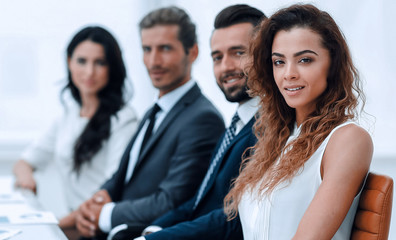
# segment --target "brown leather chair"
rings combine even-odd
[[[392,209],[393,189],[393,181],[390,177],[373,173],[370,172],[365,183],[360,200],[357,212],[355,218],[351,236],[351,240],[384,240],[388,239]]]

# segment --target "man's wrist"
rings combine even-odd
[[[161,227],[156,225],[151,225],[147,227],[143,230],[142,235],[143,236],[148,235],[148,234],[160,231],[164,228]]]
[[[147,239],[143,236],[136,238],[133,239],[136,240],[145,240]]]
[[[101,211],[99,216],[99,220],[98,224],[101,231],[106,233],[110,232],[110,231],[112,227],[111,220],[112,212],[116,204],[113,202],[109,202],[104,205]]]

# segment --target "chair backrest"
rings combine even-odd
[[[388,239],[392,209],[393,189],[393,181],[390,177],[369,172],[368,176],[361,195],[357,212],[355,218],[351,236],[351,240],[384,240]]]

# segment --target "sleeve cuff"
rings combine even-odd
[[[135,238],[133,239],[136,240],[146,240],[146,238],[142,236],[141,237]]]
[[[163,229],[162,227],[155,225],[151,225],[147,227],[143,230],[142,234],[143,236],[151,233],[157,232]]]
[[[100,230],[106,233],[110,232],[111,228],[111,218],[112,212],[116,204],[113,202],[109,202],[111,203],[106,203],[103,207],[100,213],[99,219],[99,223],[98,223]]]

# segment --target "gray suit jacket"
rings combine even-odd
[[[196,85],[187,92],[170,111],[142,151],[134,170],[131,180],[125,185],[124,181],[129,159],[129,154],[138,133],[138,131],[132,139],[124,153],[118,171],[101,187],[108,191],[112,199],[116,204],[112,214],[112,227],[125,223],[137,223],[148,224],[168,211],[176,207],[193,196],[199,185],[207,169],[212,151],[225,128],[221,115],[208,99],[201,94],[200,88]],[[138,129],[140,131],[151,109],[145,115]]]

